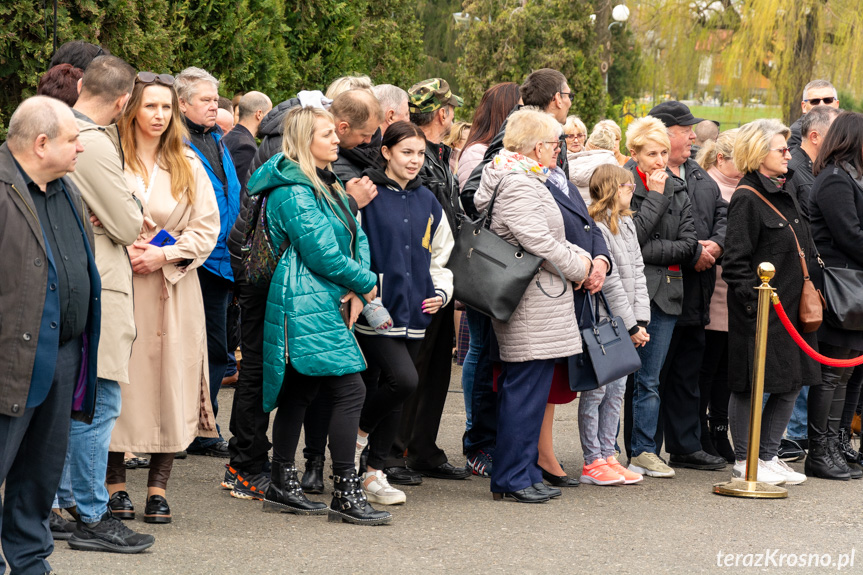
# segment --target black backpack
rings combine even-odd
[[[241,250],[242,254],[242,268],[244,277],[247,283],[255,287],[263,288],[269,286],[274,272],[279,260],[289,245],[287,237],[279,247],[278,251],[274,248],[268,227],[266,215],[266,205],[269,194],[265,192],[253,198],[250,207],[250,217],[248,221]]]

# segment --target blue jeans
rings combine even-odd
[[[69,441],[63,472],[53,507],[67,508],[77,505],[77,509],[83,522],[91,523],[99,521],[107,511],[109,497],[105,484],[105,478],[110,440],[114,425],[121,412],[121,385],[115,381],[98,378],[94,417],[91,425],[75,420],[71,422]]]
[[[464,312],[467,316],[468,327],[470,336],[470,341],[468,349],[462,368],[462,385],[466,416],[466,422],[465,431],[470,430],[472,426],[472,406],[473,398],[474,378],[480,353],[482,346],[481,338],[483,337],[482,326],[480,323],[481,318],[476,317],[480,313],[468,308]]]
[[[467,369],[469,356],[476,346],[477,355],[470,396],[470,417],[471,423],[463,437],[463,453],[469,456],[480,450],[493,455],[496,443],[498,423],[498,396],[493,387],[493,368],[491,358],[493,332],[491,318],[469,307],[466,311],[469,326],[471,343],[463,369]]]
[[[635,373],[632,403],[632,417],[631,452],[634,457],[646,452],[658,452],[654,439],[659,415],[660,400],[659,391],[659,376],[667,354],[676,322],[677,316],[667,314],[651,303],[651,320],[647,329],[650,339],[648,344],[637,349],[643,366]]]
[[[809,386],[803,386],[800,391],[794,406],[790,420],[786,430],[786,435],[788,439],[795,440],[803,440],[808,439],[808,430],[807,426],[808,422],[808,410],[807,403],[809,392]]]
[[[600,458],[607,459],[615,454],[616,439],[619,428],[621,407],[623,403],[627,376],[593,390],[585,391],[579,394],[578,423],[580,438],[585,462],[588,466]]]

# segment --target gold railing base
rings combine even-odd
[[[714,493],[727,496],[754,498],[786,498],[788,494],[785,488],[762,482],[752,481],[748,481],[744,479],[734,478],[731,481],[722,483],[714,484],[713,489]]]

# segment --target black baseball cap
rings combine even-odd
[[[692,126],[705,120],[703,119],[694,117],[686,105],[678,101],[666,101],[652,108],[648,115],[656,118],[662,121],[666,127],[677,126]]]

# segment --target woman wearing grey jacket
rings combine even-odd
[[[647,289],[641,250],[629,207],[635,186],[633,177],[629,171],[614,164],[598,166],[588,185],[592,201],[589,209],[590,214],[602,232],[613,260],[612,272],[602,289],[613,314],[621,316],[635,346],[644,346],[649,340],[646,327],[650,320],[650,301]],[[622,466],[615,458],[615,442],[626,385],[626,376],[599,388],[581,393],[578,416],[580,437],[585,460],[580,482],[600,485],[631,484],[641,482],[643,476]]]

